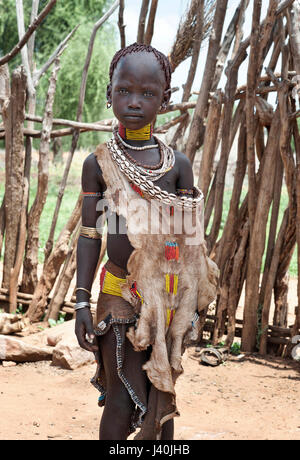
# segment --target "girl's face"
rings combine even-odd
[[[113,111],[117,119],[128,129],[137,130],[154,121],[159,110],[162,104],[168,104],[170,97],[170,90],[165,91],[166,82],[164,73],[159,63],[153,54],[145,52],[134,53],[129,54],[121,58],[114,72],[112,80],[112,84],[108,86],[107,95],[107,99],[112,102]]]

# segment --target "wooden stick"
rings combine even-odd
[[[220,44],[227,4],[227,0],[218,0],[215,8],[215,12],[213,26],[214,33],[211,34],[207,56],[206,60],[204,77],[201,84],[200,94],[198,98],[193,119],[191,125],[189,138],[186,147],[186,154],[190,159],[193,162],[198,144],[201,144],[201,139],[199,143],[199,135],[202,131],[204,117],[206,116],[206,112],[210,90],[215,72],[217,60],[217,56],[220,48]]]
[[[50,0],[48,4],[46,6],[36,18],[32,24],[30,25],[25,34],[16,46],[6,55],[1,58],[0,59],[0,66],[8,62],[16,56],[25,45],[28,41],[31,36],[40,24],[45,18],[49,13],[51,10],[55,5],[57,0]]]
[[[249,181],[249,201],[248,205],[250,222],[250,235],[252,232],[256,207],[256,190],[255,167],[255,150],[254,146],[255,144],[254,140],[255,132],[255,120],[254,113],[256,88],[259,62],[257,61],[260,44],[259,40],[260,34],[260,27],[259,29],[262,2],[259,0],[254,0],[250,46],[250,52],[247,79],[246,104],[247,143],[248,183]]]
[[[65,227],[61,232],[53,250],[44,264],[42,274],[35,289],[28,311],[26,312],[26,316],[29,317],[32,322],[39,321],[43,314],[47,305],[47,298],[54,284],[60,269],[68,253],[69,241],[81,215],[82,199],[82,194],[80,193],[74,209]]]
[[[269,318],[269,313],[271,301],[272,291],[274,285],[279,262],[280,254],[282,247],[285,233],[287,228],[288,222],[288,210],[286,210],[282,221],[280,229],[274,249],[273,257],[272,258],[264,291],[263,305],[261,321],[261,327],[260,350],[261,354],[265,354],[267,350],[267,326]]]
[[[55,60],[56,58],[60,56],[66,47],[67,44],[71,38],[75,33],[79,27],[81,25],[77,25],[67,36],[58,46],[54,52],[50,57],[47,62],[43,65],[41,69],[34,72],[33,75],[33,82],[35,88],[38,84],[40,79],[49,68]]]
[[[190,101],[192,102],[184,102],[172,104],[169,104],[165,110],[161,113],[167,113],[173,111],[179,110],[182,111],[190,109],[194,109],[196,106],[196,102],[194,101]]]
[[[16,311],[17,307],[17,298],[18,278],[19,274],[22,264],[25,247],[26,241],[26,218],[27,204],[29,189],[28,179],[24,176],[23,200],[22,203],[20,224],[19,225],[19,235],[18,246],[16,254],[16,259],[14,267],[11,270],[10,282],[9,291],[9,305],[10,303],[9,312],[11,313]]]
[[[36,195],[33,203],[28,215],[28,234],[26,248],[26,255],[24,259],[23,272],[23,277],[22,286],[27,291],[33,291],[37,283],[38,250],[39,242],[39,228],[40,220],[48,194],[49,168],[50,140],[50,136],[52,128],[53,108],[57,81],[60,64],[59,58],[56,58],[54,67],[51,76],[45,105],[39,152],[38,173],[38,182]]]
[[[186,115],[184,114],[182,114],[174,118],[168,122],[154,129],[154,133],[165,133],[173,126],[174,126],[179,123],[184,119]]]
[[[9,287],[9,283],[11,272],[15,262],[17,244],[18,238],[19,218],[22,206],[24,167],[24,156],[23,151],[24,141],[23,130],[24,122],[26,94],[26,74],[22,65],[13,72],[12,77],[11,95],[8,103],[5,109],[3,118],[6,130],[5,157],[5,217],[6,221],[5,246],[3,273],[3,287]]]
[[[97,130],[98,125],[105,126],[111,126],[114,120],[115,119],[106,119],[93,123],[89,123],[77,122],[72,120],[60,119],[53,118],[53,125],[60,125],[69,126],[75,128],[89,128]],[[43,118],[38,116],[33,116],[26,114],[24,119],[33,121],[37,123],[41,123],[43,122]]]
[[[71,242],[68,254],[65,261],[63,268],[60,273],[56,283],[55,290],[47,312],[46,319],[52,319],[57,320],[58,318],[60,308],[67,293],[74,274],[76,270],[76,259],[77,243],[80,231],[81,220],[80,218],[73,233]]]
[[[234,38],[237,26],[243,21],[243,17],[248,4],[250,0],[241,0],[239,6],[237,7],[230,23],[225,34],[222,44],[217,57],[217,64],[212,86],[210,91],[215,92],[218,86],[228,54],[230,50],[232,42]]]
[[[33,71],[33,61],[34,51],[35,39],[36,31],[34,31],[34,32],[29,39],[28,42],[27,46],[28,50],[28,56],[29,60],[30,70]],[[32,0],[32,4],[31,15],[30,23],[32,23],[38,14],[39,5],[40,1],[38,0]]]
[[[81,123],[85,97],[88,74],[95,41],[98,30],[113,13],[119,5],[120,0],[116,0],[109,10],[95,24],[92,31],[90,39],[87,53],[83,70],[78,104],[77,111],[76,121]],[[56,205],[46,246],[45,253],[45,262],[50,254],[53,246],[54,234],[59,211],[65,188],[72,161],[77,145],[80,132],[74,129],[71,142],[71,148],[66,163],[62,180],[60,186]]]
[[[200,52],[203,35],[204,11],[204,0],[199,0],[199,4],[197,9],[196,18],[196,27],[194,40],[193,47],[192,57],[186,83],[184,84],[184,88],[182,98],[182,103],[188,102],[189,100],[192,87],[196,73]],[[178,140],[182,138],[188,125],[190,117],[185,109],[182,113],[185,113],[186,115],[183,120],[178,127],[172,139],[171,146],[175,149],[177,145]],[[191,2],[191,9],[193,8],[193,4]]]
[[[150,0],[142,0],[142,2],[139,19],[138,28],[137,39],[137,43],[144,43],[145,24],[149,6]]]
[[[28,91],[31,98],[35,95],[35,89],[33,83],[29,61],[27,43],[22,47],[21,51],[22,63],[25,69],[27,76],[27,83]],[[25,34],[24,15],[23,0],[16,0],[16,8],[17,24],[19,39],[20,40]]]
[[[201,189],[206,198],[208,191],[212,176],[213,170],[213,164],[214,158],[216,151],[216,147],[218,136],[219,125],[221,116],[222,105],[221,100],[221,93],[217,91],[215,97],[211,101],[207,119],[207,123],[206,128],[202,155],[201,159],[199,177],[198,181],[198,185]]]
[[[120,0],[119,13],[118,22],[118,26],[120,34],[120,46],[121,48],[125,48],[126,44],[125,29],[126,26],[124,24],[124,0]]]
[[[266,226],[273,193],[273,187],[275,175],[276,156],[278,145],[278,134],[280,131],[280,113],[278,107],[274,115],[266,148],[263,162],[257,201],[257,207],[254,221],[252,234],[250,236],[250,248],[247,274],[245,300],[244,315],[244,323],[242,345],[244,351],[254,351],[256,344],[257,313],[259,297],[259,287],[262,258],[265,246]]]
[[[147,26],[144,38],[144,42],[146,45],[150,45],[151,43],[154,31],[154,25],[157,8],[158,4],[158,0],[152,0],[150,10]]]

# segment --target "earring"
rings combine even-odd
[[[166,110],[167,106],[168,105],[164,102],[161,104],[160,111],[162,111]]]
[[[112,103],[108,101],[107,100],[107,104],[105,105],[107,105],[107,109],[110,109],[112,107]]]

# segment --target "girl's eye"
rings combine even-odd
[[[128,93],[127,89],[123,88],[121,88],[117,91],[121,94],[127,94]]]
[[[153,95],[154,94],[150,91],[145,91],[144,94],[146,97],[152,97]]]

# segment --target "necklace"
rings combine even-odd
[[[142,165],[137,163],[128,153],[121,143],[118,143],[115,135],[107,145],[112,145],[118,164],[122,164],[124,168],[129,168],[132,172],[136,172],[140,176],[144,178],[148,178],[152,181],[155,181],[159,179],[171,169],[172,169],[175,163],[175,155],[173,149],[168,146],[161,141],[157,139],[161,155],[161,159],[160,164],[155,167]]]
[[[163,190],[152,183],[167,172],[167,167],[173,167],[175,160],[175,156],[173,150],[161,141],[164,160],[164,172],[154,171],[148,171],[130,162],[119,148],[115,138],[113,138],[106,143],[109,152],[113,161],[118,167],[121,173],[125,175],[129,182],[134,184],[150,199],[155,199],[169,206],[176,206],[182,209],[193,210],[197,207],[204,198],[203,193],[196,187],[193,188],[194,192],[194,197],[181,196],[181,197]]]
[[[124,146],[124,147],[128,148],[132,150],[139,151],[143,151],[148,149],[157,148],[158,146],[158,144],[148,145],[139,147],[133,146],[129,144],[126,143],[122,138],[118,132],[116,130],[116,134],[119,140]]]
[[[120,149],[129,161],[135,165],[140,167],[144,169],[152,170],[156,170],[160,169],[163,165],[163,164],[162,143],[156,138],[154,139],[156,140],[159,151],[160,156],[160,160],[158,164],[156,165],[146,165],[139,162],[131,156],[128,152],[126,148],[118,138],[116,129],[114,132],[114,138]]]
[[[125,126],[120,122],[119,121],[118,130],[118,131],[121,137],[125,140],[135,140],[139,141],[144,140],[150,140],[152,136],[153,132],[153,128],[152,124],[148,124],[143,127],[143,128],[136,130],[132,130],[125,128]]]

